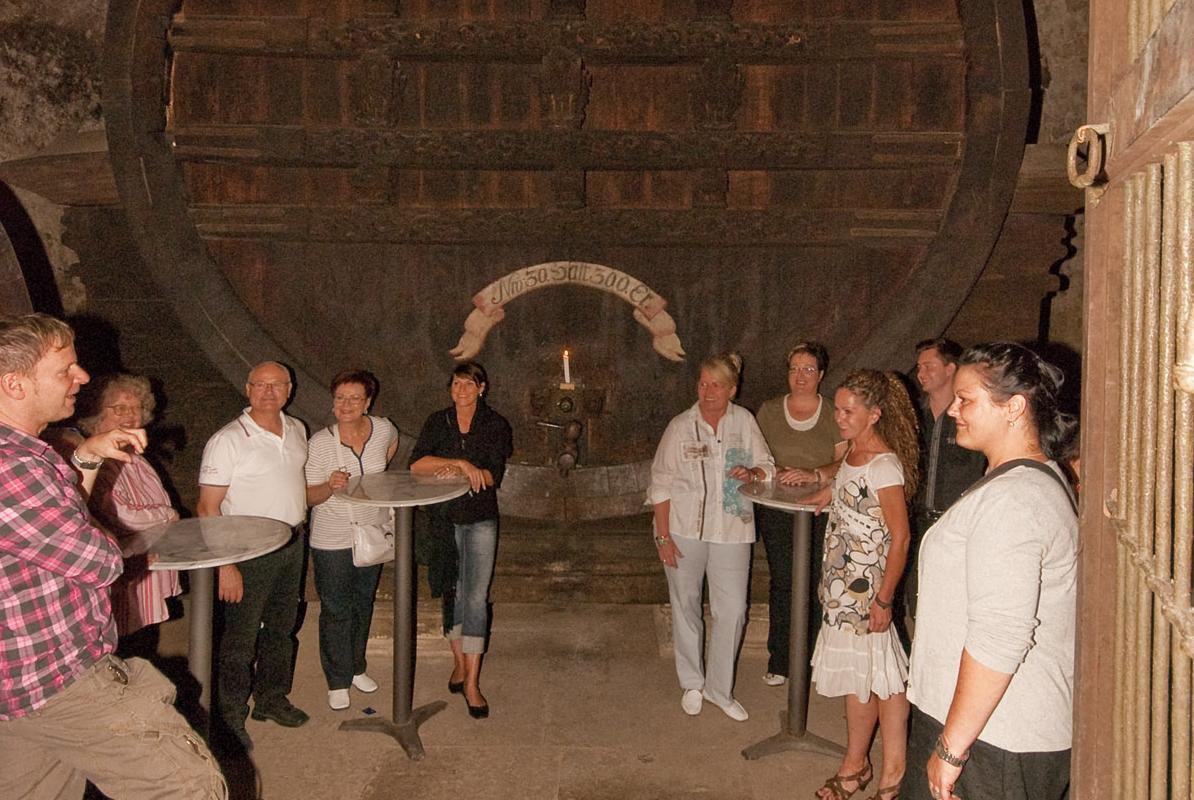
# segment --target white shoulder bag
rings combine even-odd
[[[392,512],[387,511],[385,523],[361,523],[354,520],[354,508],[356,504],[346,503],[352,538],[352,552],[354,565],[358,567],[367,567],[391,561],[395,558],[395,536]],[[338,425],[333,425],[331,430],[338,454],[342,454]],[[340,470],[350,474],[340,457]]]

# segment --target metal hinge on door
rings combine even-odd
[[[1072,186],[1087,190],[1087,200],[1090,205],[1097,205],[1106,187],[1106,179],[1103,170],[1110,148],[1109,124],[1083,124],[1076,131],[1070,141],[1067,153],[1067,171],[1069,180]],[[1086,144],[1085,157],[1085,169],[1079,173],[1079,147]]]

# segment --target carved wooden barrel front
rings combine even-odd
[[[327,380],[345,366],[368,366],[383,379],[381,409],[413,436],[427,413],[444,405],[453,358],[475,355],[491,372],[491,402],[513,421],[518,448],[506,496],[506,512],[535,516],[606,516],[639,510],[647,463],[666,420],[693,401],[697,361],[712,350],[738,349],[749,364],[742,399],[749,406],[784,389],[783,355],[794,338],[818,338],[829,346],[835,367],[906,364],[913,340],[940,332],[977,276],[1007,209],[1023,139],[1027,97],[1022,10],[1010,0],[705,0],[340,0],[143,0],[110,11],[105,103],[114,165],[140,245],[183,320],[215,363],[238,385],[248,363],[271,356],[295,365],[300,383],[296,411],[316,425],[328,418]],[[579,467],[564,478],[555,470],[570,419],[580,420]],[[565,348],[575,389],[560,389]]]

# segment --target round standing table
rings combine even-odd
[[[269,518],[250,516],[218,516],[183,519],[153,527],[122,540],[122,553],[126,558],[147,553],[156,557],[149,566],[150,571],[177,570],[192,571],[190,586],[191,595],[188,666],[200,687],[199,705],[206,710],[210,707],[212,650],[212,626],[214,591],[214,568],[245,561],[270,553],[286,544],[293,534],[292,528],[283,522]]]
[[[392,508],[395,530],[394,609],[393,710],[392,719],[378,718],[349,720],[341,723],[340,730],[357,730],[386,733],[399,742],[411,760],[420,760],[425,756],[417,726],[448,705],[441,699],[412,710],[415,650],[414,643],[414,577],[412,521],[414,506],[438,504],[461,496],[469,490],[468,481],[458,478],[443,479],[412,474],[408,471],[390,471],[351,478],[347,486],[335,494],[348,502],[365,506]]]
[[[810,562],[812,520],[816,507],[807,503],[807,498],[822,487],[817,484],[786,486],[773,481],[743,484],[738,491],[756,504],[794,513],[792,551],[793,556],[790,612],[788,708],[780,713],[780,732],[742,750],[743,757],[752,760],[776,753],[792,750],[835,756],[844,755],[844,747],[806,731],[809,694],[809,658],[807,638],[809,608]]]

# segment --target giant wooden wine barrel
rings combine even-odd
[[[120,190],[145,259],[199,346],[236,386],[255,361],[276,357],[297,370],[296,413],[317,425],[329,417],[328,380],[342,367],[367,366],[383,379],[382,411],[413,436],[428,413],[447,404],[446,383],[455,358],[475,355],[491,373],[490,401],[515,424],[517,450],[504,494],[505,512],[540,517],[599,517],[640,511],[649,460],[666,420],[693,401],[697,362],[712,350],[737,349],[748,362],[742,400],[749,406],[784,390],[783,354],[797,337],[825,341],[834,360],[829,382],[851,366],[906,366],[914,340],[943,331],[978,275],[1007,211],[1023,146],[1029,99],[1023,10],[1015,0],[596,0],[141,0],[110,4],[104,90],[109,146]],[[555,467],[569,420],[582,422],[577,468],[562,476]],[[572,388],[561,388],[563,350],[571,351]]]

